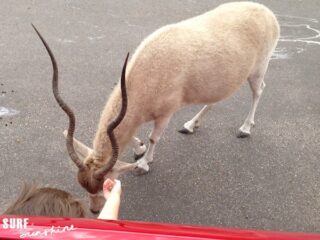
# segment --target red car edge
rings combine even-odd
[[[204,239],[235,240],[264,240],[268,239],[277,240],[307,240],[320,239],[320,234],[294,233],[250,230],[210,227],[184,225],[153,223],[140,222],[132,221],[112,221],[92,219],[59,218],[39,217],[27,217],[7,215],[2,215],[0,218],[0,239],[100,239],[111,239],[122,240],[126,239],[153,240],[160,240],[189,239],[187,240]],[[21,226],[23,222],[28,225]]]

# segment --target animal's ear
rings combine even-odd
[[[93,149],[92,149],[88,147],[84,144],[79,141],[75,138],[73,138],[73,143],[75,150],[77,154],[81,159],[82,160],[87,157],[87,156],[93,152]],[[67,131],[66,129],[63,133],[66,139],[67,135]]]

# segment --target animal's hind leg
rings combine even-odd
[[[264,75],[265,74],[262,75],[258,74],[260,75],[255,75],[248,78],[248,80],[250,87],[252,91],[253,101],[250,111],[242,126],[241,126],[237,135],[237,137],[243,138],[246,137],[250,136],[251,127],[253,127],[255,123],[254,122],[255,112],[259,102],[262,93],[265,86],[265,83],[263,79]]]
[[[194,132],[194,128],[198,128],[200,125],[200,120],[203,116],[206,113],[211,109],[212,105],[205,105],[193,118],[185,123],[184,126],[179,132],[185,134],[190,134]]]

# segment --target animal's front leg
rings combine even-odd
[[[137,161],[138,170],[135,170],[139,173],[137,174],[140,175],[148,172],[149,171],[149,167],[148,163],[151,163],[153,160],[153,158],[155,146],[156,143],[152,140],[151,139],[153,138],[150,138],[150,141],[147,152],[146,153],[142,158]]]
[[[147,165],[153,161],[153,159],[154,151],[156,143],[159,141],[164,130],[168,124],[171,117],[171,115],[166,117],[157,119],[154,122],[154,127],[149,137],[149,145],[147,151],[143,157],[137,161],[138,167],[135,172],[137,175],[141,175],[147,173],[149,170],[149,165]]]
[[[131,141],[132,149],[133,147],[134,156],[135,160],[137,160],[141,158],[145,154],[146,150],[147,149],[145,144],[138,138],[136,137],[132,137]]]
[[[203,117],[212,107],[212,105],[205,105],[193,118],[185,123],[184,126],[179,132],[185,134],[190,134],[194,133],[194,128],[198,128],[200,125],[200,121]]]

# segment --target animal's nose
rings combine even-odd
[[[100,212],[101,211],[97,210],[90,209],[90,211],[94,214],[99,214]]]

